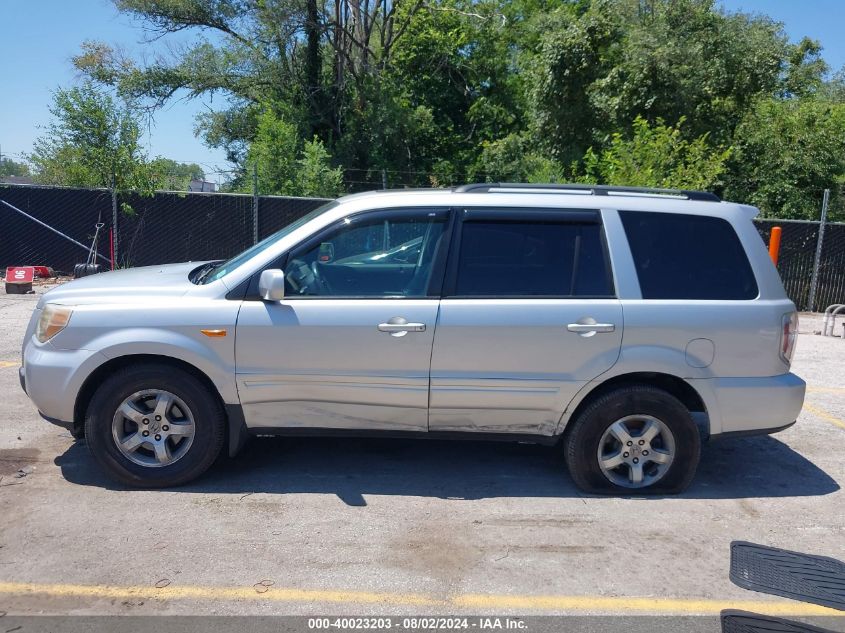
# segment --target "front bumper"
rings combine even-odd
[[[62,350],[54,348],[50,343],[40,344],[31,341],[25,346],[23,367],[19,371],[22,387],[43,416],[52,421],[73,422],[75,402],[79,391],[85,380],[95,368],[108,359],[99,352],[88,350]]]

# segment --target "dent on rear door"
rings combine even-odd
[[[517,300],[501,301],[456,299],[442,301],[432,360],[431,390],[429,424],[430,430],[544,434],[552,435],[566,406],[584,385],[612,367],[619,355],[623,326],[621,305],[618,300],[567,301],[563,300]],[[570,332],[567,325],[591,322],[614,325],[613,331],[586,333]]]

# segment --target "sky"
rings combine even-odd
[[[144,42],[145,35],[140,25],[127,16],[119,14],[109,0],[0,0],[0,154],[16,160],[32,149],[32,145],[50,119],[48,108],[53,91],[59,87],[69,87],[80,80],[70,60],[85,40],[99,40],[122,46],[129,53],[141,54],[171,42],[190,41],[190,35],[180,34],[154,44]],[[717,0],[726,10],[766,14],[784,23],[787,34],[794,42],[806,35],[820,41],[824,48],[823,55],[833,70],[845,67],[845,38],[841,37],[845,6],[845,0]],[[155,115],[153,127],[145,134],[145,143],[150,157],[161,156],[182,162],[193,162],[202,165],[211,179],[218,182],[226,177],[214,171],[227,169],[223,151],[205,147],[193,133],[195,115],[215,103],[208,100],[181,100],[172,103]],[[216,99],[217,107],[223,107],[224,101],[219,95]]]
[[[111,2],[106,0],[0,0],[0,150],[3,156],[16,160],[32,150],[33,141],[41,135],[50,118],[49,107],[54,89],[73,86],[80,78],[70,59],[79,52],[81,43],[86,40],[99,40],[119,45],[129,53],[139,54],[150,51],[157,45],[144,43],[145,34],[140,25],[127,16],[118,13]],[[176,101],[154,115],[154,126],[144,137],[150,157],[161,156],[182,162],[190,162],[202,165],[211,181],[225,180],[225,176],[210,174],[216,169],[227,169],[223,151],[205,147],[193,133],[195,115],[209,106],[223,108],[223,98],[219,96],[213,101]],[[191,39],[180,34],[167,40],[176,43]]]

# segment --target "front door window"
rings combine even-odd
[[[317,238],[290,252],[285,271],[288,296],[347,298],[361,297],[388,298],[417,298],[430,296],[430,284],[436,265],[437,255],[446,225],[447,215],[444,211],[421,210],[401,211],[369,214],[361,218],[349,218],[324,232]]]

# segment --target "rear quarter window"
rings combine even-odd
[[[619,211],[630,246],[644,299],[750,300],[758,296],[758,288],[754,274],[743,247],[731,224],[722,218],[671,213]]]

